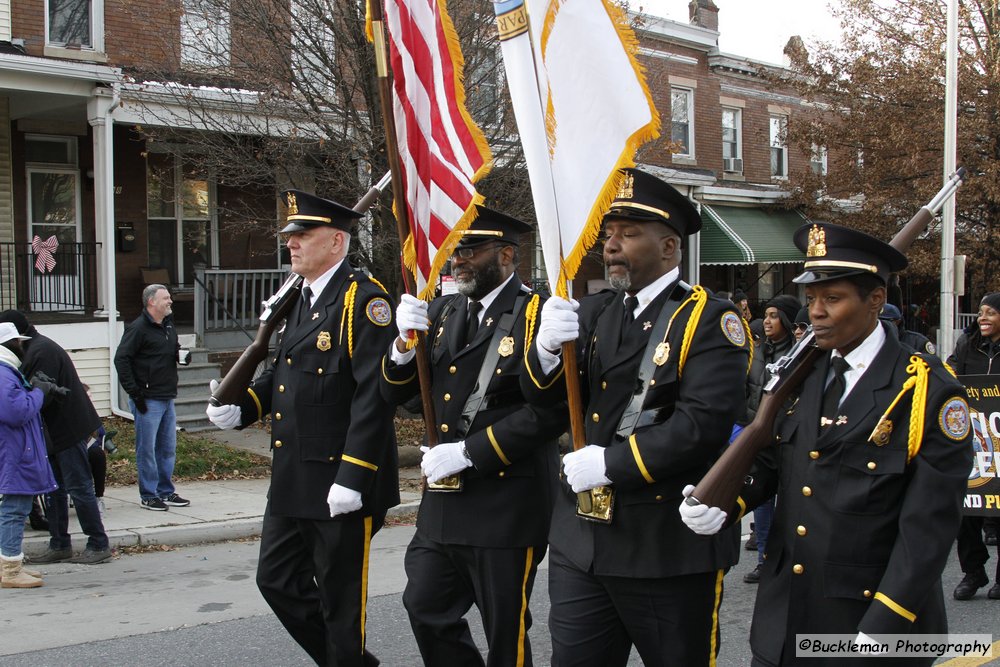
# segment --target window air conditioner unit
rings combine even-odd
[[[825,164],[819,160],[811,160],[810,163],[810,167],[812,171],[815,175],[823,176],[826,172]]]
[[[724,172],[730,172],[743,173],[743,158],[723,158],[724,166]]]

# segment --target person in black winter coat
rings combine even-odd
[[[958,340],[954,350],[947,361],[957,375],[1000,375],[1000,292],[994,292],[984,296],[981,301],[977,326],[966,330]],[[957,540],[957,549],[961,567],[965,576],[952,593],[957,600],[970,600],[979,588],[986,586],[990,582],[984,567],[990,556],[982,535],[984,528],[996,534],[998,519],[979,516],[963,516]],[[987,594],[989,599],[1000,599],[1000,550],[998,550],[997,567],[994,584]]]
[[[20,311],[8,310],[0,314],[0,322],[12,322],[21,334],[31,337],[23,344],[24,354],[21,371],[25,377],[30,378],[40,371],[55,383],[70,390],[61,400],[47,402],[42,410],[48,456],[59,487],[51,493],[47,509],[50,538],[49,548],[43,555],[33,558],[34,563],[51,563],[69,560],[79,563],[92,564],[106,562],[112,555],[95,494],[93,479],[87,455],[87,444],[90,434],[100,427],[100,419],[83,386],[71,358],[59,344],[39,333]],[[81,528],[88,537],[86,549],[74,559],[68,525],[68,497],[72,499]]]
[[[802,305],[796,297],[789,295],[780,295],[770,300],[766,305],[763,321],[764,338],[761,345],[755,350],[747,380],[747,408],[746,423],[752,421],[759,406],[765,384],[769,381],[771,376],[766,367],[788,352],[794,343],[794,322]],[[769,531],[774,512],[775,500],[773,496],[754,510],[754,520],[753,525],[758,561],[757,567],[743,577],[746,583],[758,583],[760,576],[760,568],[763,563]]]

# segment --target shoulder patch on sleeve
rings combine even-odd
[[[939,424],[942,431],[948,438],[957,441],[963,441],[970,432],[971,425],[968,405],[963,398],[955,397],[944,404],[939,415]]]
[[[378,326],[388,326],[392,318],[392,312],[390,304],[383,298],[377,297],[370,300],[366,306],[366,315],[371,322]]]
[[[735,345],[741,347],[745,345],[746,341],[746,333],[739,316],[732,312],[727,312],[722,315],[720,325],[723,333],[728,340]]]

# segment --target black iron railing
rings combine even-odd
[[[0,246],[0,310],[15,309],[31,312],[85,312],[95,310],[98,306],[97,261],[99,243],[62,243],[52,250],[40,248],[36,252],[29,243],[2,242]]]

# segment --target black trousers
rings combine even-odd
[[[967,574],[984,567],[989,558],[989,551],[984,541],[983,530],[984,522],[997,520],[992,517],[972,516],[962,516],[957,541],[957,549],[960,565],[963,572]],[[998,557],[996,567],[995,582],[1000,583],[1000,546],[998,546]]]
[[[365,620],[367,597],[368,557],[371,538],[381,526],[383,517],[359,516],[327,521],[291,518],[271,515],[269,502],[264,515],[256,583],[261,593],[287,631],[318,665],[345,667],[377,666],[380,662],[365,649]]]
[[[581,571],[553,547],[550,551],[549,584],[551,608],[549,622],[553,650],[552,667],[616,667],[626,665],[633,644],[646,667],[696,667],[714,665],[720,642],[718,610],[721,603],[723,571],[653,579],[604,576]]]
[[[545,553],[545,547],[494,548],[441,544],[425,537],[418,530],[409,544],[404,560],[407,579],[403,600],[424,664],[430,667],[482,666],[484,662],[472,638],[465,616],[474,603],[480,611],[488,645],[487,665],[491,667],[520,666],[529,667],[533,664],[528,634],[532,622],[528,605],[538,565]]]

